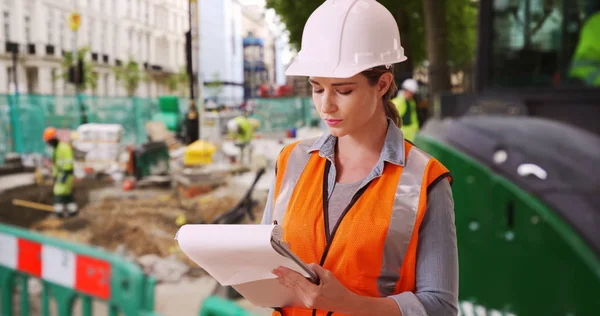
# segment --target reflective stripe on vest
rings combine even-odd
[[[382,175],[367,183],[357,194],[341,216],[337,225],[329,236],[327,213],[327,177],[328,160],[315,153],[306,153],[315,140],[304,140],[287,146],[280,154],[275,186],[273,219],[282,224],[284,229],[284,240],[290,242],[291,249],[306,263],[318,263],[333,273],[346,287],[363,296],[384,297],[408,291],[415,292],[416,254],[419,228],[426,209],[426,198],[429,185],[449,176],[448,170],[440,163],[409,143],[405,142],[406,167],[386,162]],[[283,315],[328,315],[328,311],[316,311],[294,308],[282,308]]]

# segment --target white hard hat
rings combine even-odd
[[[348,78],[373,67],[398,63],[407,60],[401,45],[399,29],[393,16],[386,8],[375,0],[327,0],[314,11],[309,18],[304,28],[302,39],[301,48],[296,58],[286,71],[287,76],[309,76],[335,78]]]
[[[227,124],[227,128],[230,133],[236,133],[238,130],[238,126],[237,122],[233,119],[231,120],[229,120]]]
[[[417,93],[418,89],[418,83],[416,80],[412,79],[406,79],[402,84],[402,89],[409,91],[413,93]]]

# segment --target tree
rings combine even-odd
[[[86,58],[89,51],[89,47],[82,47],[77,52],[77,59],[83,60],[83,66],[84,70],[83,81],[80,86],[81,90],[85,91],[86,89],[96,90],[98,78],[97,73],[94,72],[92,63]],[[74,60],[72,52],[65,52],[65,53],[61,62],[61,72],[51,79],[55,80],[59,78],[63,79],[66,83],[68,81],[69,67],[75,65],[75,60]]]
[[[446,10],[446,0],[424,0],[424,12],[427,35],[426,39],[427,43],[427,49],[429,60],[429,93],[431,97],[439,92],[446,91],[451,89],[450,74],[448,58],[447,22],[445,18]]]
[[[401,35],[401,40],[408,60],[395,66],[397,79],[401,80],[410,75],[415,67],[421,65],[426,61],[431,61],[432,57],[446,59],[442,62],[436,61],[441,67],[462,67],[469,66],[474,57],[475,51],[475,40],[477,9],[472,4],[472,0],[459,0],[445,1],[445,5],[440,6],[436,0],[434,5],[425,7],[423,0],[407,0],[403,1],[391,0],[379,0],[392,14],[398,23]],[[324,0],[306,0],[300,1],[278,0],[266,0],[267,7],[274,9],[286,26],[291,46],[298,50],[300,47],[303,28],[310,15],[318,6],[322,4]],[[425,13],[428,8],[427,15],[433,19],[433,27],[446,24],[446,38],[441,38],[434,32],[426,32],[424,21],[428,19]],[[444,44],[447,48],[447,52],[439,52],[436,45],[428,48],[426,39],[430,36],[444,43],[439,49],[443,49]],[[434,76],[449,77],[448,71],[434,72]],[[429,78],[432,82],[438,79]],[[438,83],[434,89],[438,89]]]
[[[175,93],[179,96],[189,96],[189,86],[190,82],[188,74],[185,67],[181,67],[180,71],[177,73],[173,73],[168,77],[167,82],[167,87],[170,93]]]
[[[392,14],[398,24],[401,39],[401,43],[408,59],[404,62],[394,65],[395,79],[399,84],[404,80],[413,76],[414,68],[422,63],[426,58],[426,52],[423,40],[425,37],[425,31],[424,26],[421,22],[423,18],[423,8],[422,1],[418,0],[407,0],[400,5],[396,0],[380,0],[379,2],[387,8]]]
[[[128,97],[132,97],[136,94],[138,87],[139,89],[140,82],[149,80],[148,75],[142,70],[140,68],[137,62],[136,62],[130,57],[128,61],[125,65],[117,66],[113,67],[113,71],[115,75],[117,82],[121,82],[124,83],[125,89]]]
[[[473,61],[475,56],[477,40],[476,35],[477,26],[478,6],[470,0],[454,0],[450,1],[446,1],[446,18],[448,30],[447,34],[448,48],[448,60],[451,67],[456,68],[460,68],[471,67]]]

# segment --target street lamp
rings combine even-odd
[[[202,93],[203,81],[199,75],[198,82],[198,91],[195,88],[194,67],[200,75],[200,63],[196,58],[200,55],[194,55],[194,48],[199,53],[199,47],[194,47],[194,40],[199,38],[198,4],[197,0],[188,0],[188,23],[189,29],[185,35],[186,39],[185,43],[186,57],[186,68],[189,80],[190,98],[188,112],[186,116],[186,136],[188,144],[200,139],[201,135],[201,117],[203,114],[203,100]],[[196,67],[194,66],[196,60]]]
[[[75,64],[70,67],[69,74],[69,80],[74,84],[75,88],[75,98],[77,106],[79,107],[81,124],[87,124],[87,117],[84,105],[83,104],[80,99],[80,93],[79,89],[84,79],[84,67],[83,60],[79,58],[77,50],[77,32],[79,28],[81,21],[81,17],[76,9],[68,16],[68,23],[73,32],[72,62]]]

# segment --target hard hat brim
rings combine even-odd
[[[379,66],[383,65],[379,63],[374,63],[370,65],[340,65],[332,69],[320,63],[301,62],[296,58],[290,65],[285,72],[285,76],[303,76],[312,77],[335,78],[340,78],[340,79],[352,77],[364,71]],[[399,63],[408,59],[405,55],[400,58],[389,64]]]

